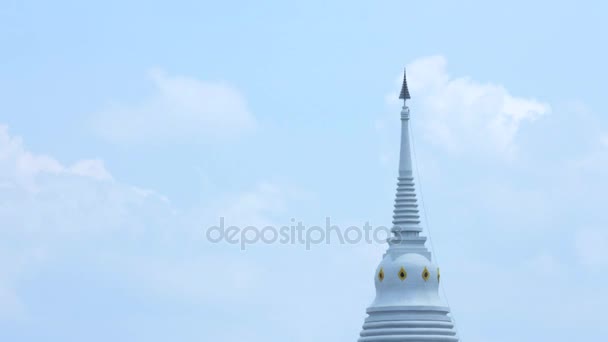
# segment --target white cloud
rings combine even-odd
[[[0,275],[0,322],[28,317],[31,312],[30,306],[43,305],[31,302],[27,288],[41,276],[66,267],[80,267],[93,278],[116,284],[134,296],[147,296],[153,300],[168,300],[180,303],[202,302],[207,303],[243,302],[251,299],[251,291],[260,291],[260,277],[267,272],[257,259],[242,257],[237,246],[205,242],[205,224],[217,224],[217,217],[225,216],[228,223],[242,226],[272,224],[277,215],[286,211],[289,199],[303,195],[299,190],[269,182],[260,182],[250,189],[228,196],[214,193],[209,203],[199,206],[191,213],[175,210],[169,200],[151,190],[143,189],[114,180],[102,161],[95,159],[83,159],[68,166],[50,156],[40,155],[27,150],[20,138],[11,136],[5,126],[0,127]],[[68,297],[62,298],[67,305],[74,305]],[[70,296],[58,291],[55,296]]]
[[[149,97],[137,103],[115,105],[96,114],[93,123],[100,135],[109,141],[121,143],[158,143],[185,142],[224,139],[247,131],[255,127],[256,122],[249,110],[245,100],[239,91],[227,83],[203,81],[191,77],[170,75],[159,69],[154,69],[148,73],[154,87],[154,93]]]
[[[423,135],[433,143],[451,152],[456,153],[468,150],[476,150],[510,156],[516,148],[515,137],[522,123],[534,121],[551,110],[548,104],[532,99],[516,97],[501,85],[476,81],[468,77],[453,77],[447,72],[447,60],[441,56],[432,56],[418,59],[407,65],[408,83],[412,97],[412,119],[419,121],[424,130]],[[398,97],[395,92],[386,97],[394,103]]]
[[[35,182],[36,178],[44,175],[65,176],[78,176],[98,180],[112,180],[112,176],[105,168],[103,161],[96,159],[84,159],[76,162],[70,166],[64,165],[50,156],[32,153],[26,150],[21,138],[17,137],[11,136],[6,125],[0,125],[0,183],[4,188],[17,187],[23,187],[31,191],[36,191]]]
[[[6,125],[0,125],[0,320],[13,320],[28,316],[28,301],[21,298],[22,283],[35,276],[36,270],[42,268],[53,268],[53,262],[61,264],[65,247],[69,250],[77,246],[87,249],[88,253],[93,254],[102,248],[97,238],[105,236],[104,232],[121,231],[125,236],[150,228],[149,222],[164,223],[173,217],[173,211],[165,198],[151,191],[114,181],[110,173],[100,159],[83,159],[67,166],[53,157],[28,151],[21,138],[11,135]]]
[[[65,231],[105,229],[118,226],[143,226],[135,223],[139,218],[125,209],[135,210],[152,205],[167,206],[167,199],[151,191],[114,181],[110,172],[106,169],[102,160],[96,159],[81,159],[70,165],[66,165],[50,156],[34,153],[27,150],[20,138],[10,135],[7,126],[0,125],[0,215],[3,229],[24,229],[34,231]]]
[[[90,160],[81,160],[77,162],[68,169],[70,173],[81,176],[88,177],[99,180],[112,180],[112,176],[110,174],[105,168],[103,161],[98,159],[94,159]]]

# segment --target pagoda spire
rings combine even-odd
[[[413,172],[409,130],[410,111],[407,105],[407,100],[411,98],[408,87],[406,73],[404,69],[403,83],[399,98],[404,100],[403,106],[401,112],[401,132],[400,153],[397,188],[393,214],[393,225],[392,229],[393,237],[388,241],[392,249],[398,249],[402,252],[415,252],[423,255],[430,260],[431,255],[425,245],[426,238],[419,235],[422,230],[420,223],[420,219]]]
[[[404,73],[402,87],[400,94],[399,99],[403,99],[405,104],[405,101],[411,98],[407,84],[406,70],[404,68]]]

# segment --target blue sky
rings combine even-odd
[[[602,314],[608,301],[605,289],[608,284],[608,220],[605,216],[608,160],[608,123],[604,93],[607,70],[606,5],[593,1],[482,2],[318,1],[129,2],[23,1],[8,0],[0,6],[0,340],[15,341],[195,341],[356,340],[373,293],[373,275],[385,245],[317,245],[307,252],[302,246],[257,244],[244,251],[231,244],[212,244],[205,240],[205,228],[218,223],[220,215],[235,225],[290,224],[291,217],[310,225],[324,224],[327,215],[338,225],[390,225],[398,156],[399,104],[396,100],[402,69],[407,64],[411,94],[412,126],[425,205],[442,279],[463,342],[599,340],[608,333]]]

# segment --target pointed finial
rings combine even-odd
[[[399,98],[404,100],[405,101],[409,99],[410,99],[410,95],[407,84],[406,73],[405,68],[404,71],[403,83],[401,91]]]

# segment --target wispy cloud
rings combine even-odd
[[[225,300],[241,302],[249,298],[247,290],[258,289],[260,273],[266,271],[253,259],[242,258],[238,253],[227,253],[221,245],[211,245],[205,242],[205,225],[217,224],[219,216],[224,216],[232,224],[272,224],[277,213],[285,212],[291,199],[301,195],[296,189],[269,182],[259,182],[250,189],[232,194],[214,194],[209,200],[191,211],[174,209],[170,200],[154,191],[121,182],[113,178],[100,159],[82,159],[68,166],[53,157],[28,151],[21,139],[10,134],[6,126],[0,126],[0,209],[0,322],[27,316],[30,308],[26,293],[24,301],[20,292],[24,284],[40,276],[40,270],[62,270],[66,267],[80,267],[96,279],[101,278],[127,290],[133,296],[143,295],[185,303],[195,302],[214,303]],[[77,305],[65,297],[65,306]],[[230,245],[226,250],[235,251]],[[57,297],[67,293],[56,293]]]
[[[160,69],[153,69],[147,73],[155,91],[148,97],[135,102],[115,104],[94,114],[93,121],[94,129],[104,138],[115,143],[164,143],[214,141],[218,139],[227,139],[252,129],[256,126],[256,120],[250,111],[242,94],[233,86],[225,82],[204,81],[186,76],[171,75]]]
[[[10,134],[7,126],[0,126],[0,182],[1,186],[0,209],[3,231],[20,231],[37,232],[47,236],[51,233],[82,231],[112,230],[122,226],[131,229],[143,226],[140,215],[148,215],[154,212],[153,207],[164,207],[163,211],[172,212],[165,197],[152,191],[115,181],[101,159],[82,159],[67,165],[50,156],[29,151],[26,147],[21,138]]]
[[[36,178],[46,175],[65,176],[77,176],[90,179],[101,180],[107,181],[112,180],[112,176],[106,169],[102,160],[98,159],[86,159],[80,160],[70,165],[64,165],[54,158],[47,155],[33,153],[27,150],[23,143],[21,138],[16,136],[11,136],[6,125],[0,125],[0,183],[5,187],[17,186],[26,188],[33,191],[36,189]]]

